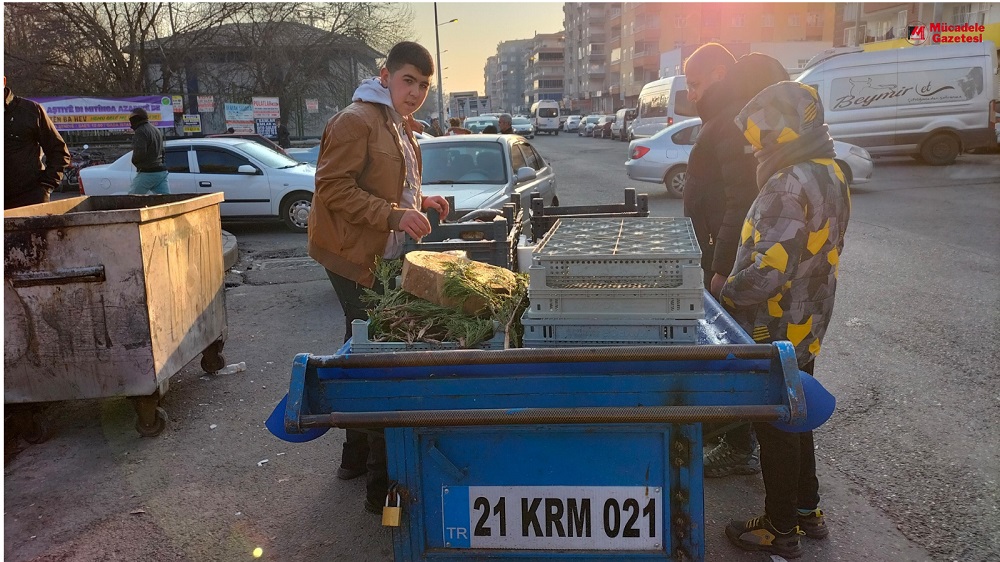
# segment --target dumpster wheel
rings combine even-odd
[[[213,373],[222,369],[227,365],[222,350],[225,342],[220,339],[214,342],[203,351],[200,364],[203,370],[207,373]]]
[[[156,437],[165,429],[167,420],[167,414],[164,408],[156,406],[154,414],[154,422],[150,425],[143,425],[140,416],[140,420],[136,422],[136,431],[143,437]]]

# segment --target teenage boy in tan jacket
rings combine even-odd
[[[401,258],[404,232],[417,240],[431,232],[430,223],[422,211],[433,207],[443,218],[449,214],[448,202],[441,196],[421,197],[421,154],[413,132],[422,130],[412,116],[425,101],[434,67],[430,53],[418,43],[400,42],[392,48],[378,77],[364,80],[353,95],[353,103],[330,119],[323,133],[318,160],[312,209],[308,221],[308,254],[325,267],[345,314],[345,342],[350,336],[352,320],[368,318],[360,299],[363,286],[379,290],[373,272],[377,258],[396,259]],[[368,473],[365,509],[380,514],[387,492],[385,444],[380,429],[369,432],[348,430],[338,477],[346,480]]]

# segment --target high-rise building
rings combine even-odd
[[[526,60],[529,55],[532,39],[506,41],[499,43],[497,47],[497,54],[489,58],[485,70],[485,91],[490,100],[494,111],[501,111],[513,113],[526,113],[525,100],[525,80]]]
[[[553,100],[562,102],[564,94],[564,57],[565,33],[561,32],[550,34],[536,34],[531,41],[530,47],[526,61],[526,75],[524,83],[525,105],[529,105],[540,100]]]
[[[612,22],[610,18],[614,10],[620,22],[614,28],[620,28],[621,3],[599,3],[569,2],[564,4],[565,60],[564,93],[563,106],[570,111],[579,110],[584,113],[595,112],[610,113],[616,108],[609,86],[618,80],[610,80],[608,40]]]

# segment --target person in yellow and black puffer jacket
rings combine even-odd
[[[760,191],[745,219],[733,271],[721,290],[720,302],[756,342],[790,341],[795,347],[799,369],[811,374],[833,310],[839,262],[850,213],[849,189],[843,173],[833,159],[835,154],[818,93],[810,86],[794,82],[781,82],[763,90],[736,116],[736,122],[753,146],[758,163],[756,177]],[[828,532],[819,502],[812,432],[788,433],[767,424],[753,424],[760,444],[762,474],[766,491],[764,515],[747,521],[732,521],[725,532],[734,544],[748,550],[762,550],[790,558],[801,556],[800,533],[816,538],[825,538]]]

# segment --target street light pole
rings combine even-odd
[[[435,28],[436,56],[437,54],[436,62],[438,78],[437,81],[438,98],[439,128],[443,132],[447,129],[444,117],[443,84],[443,72],[441,68],[440,55],[439,28],[438,19],[437,4],[435,1],[434,6]]]

